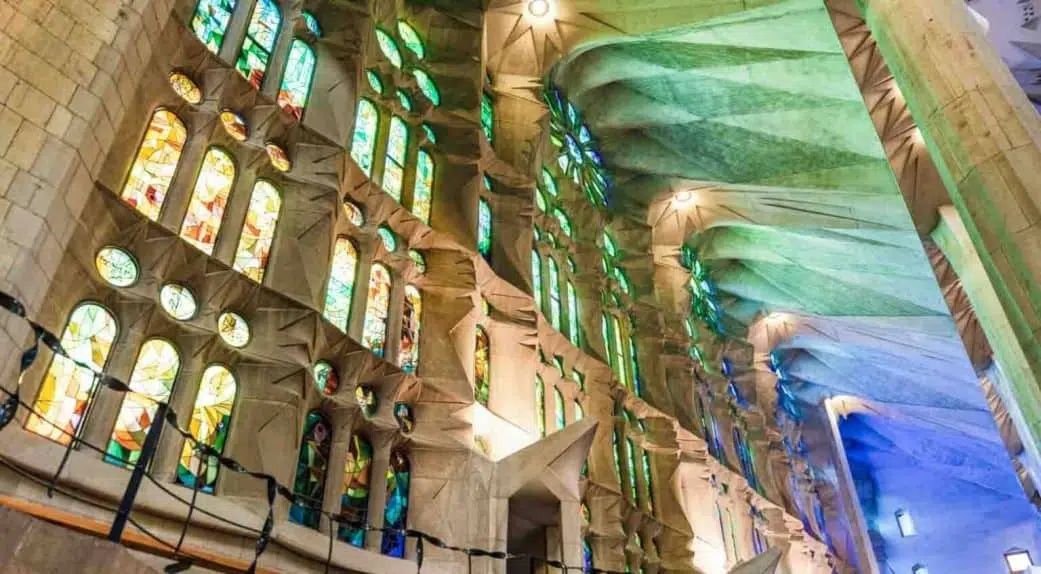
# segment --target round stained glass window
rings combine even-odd
[[[225,110],[220,113],[219,118],[225,130],[231,138],[237,141],[245,141],[249,136],[249,130],[246,122],[242,115],[231,110]]]
[[[394,252],[397,248],[397,240],[393,232],[385,226],[382,226],[378,228],[377,232],[385,248],[389,252]]]
[[[434,82],[429,75],[424,70],[416,69],[413,74],[422,93],[432,102],[434,106],[439,106],[441,103],[441,98],[440,93]]]
[[[326,361],[322,360],[316,363],[314,367],[314,373],[315,383],[318,389],[325,395],[333,395],[338,388],[339,384],[338,375],[334,367]]]
[[[265,148],[271,164],[277,170],[284,173],[292,170],[292,163],[285,149],[278,145],[272,142],[268,142],[265,146]]]
[[[378,408],[378,398],[374,390],[370,386],[361,385],[356,388],[355,397],[363,414],[366,418],[370,418],[375,415]]]
[[[244,347],[249,343],[251,335],[249,325],[243,317],[233,312],[224,312],[218,318],[218,332],[221,338],[229,345],[236,348],[240,348]]]
[[[160,291],[160,303],[163,309],[172,317],[178,320],[185,321],[192,319],[195,315],[197,310],[197,304],[195,296],[187,287],[178,284],[170,283],[163,286]]]
[[[423,255],[419,251],[413,250],[409,250],[409,256],[419,272],[420,274],[427,272],[427,264]]]
[[[364,224],[364,216],[360,207],[349,201],[344,201],[343,205],[345,214],[348,220],[355,226],[360,227]]]
[[[202,93],[200,88],[191,78],[184,74],[179,72],[170,73],[169,82],[174,92],[185,101],[191,104],[196,105],[202,102]]]
[[[394,405],[393,414],[398,424],[399,428],[403,434],[411,434],[414,429],[415,423],[413,409],[407,403],[399,402]]]
[[[405,44],[406,48],[415,54],[418,59],[423,59],[426,53],[423,43],[417,31],[410,25],[407,22],[399,20],[397,26],[399,36]]]
[[[397,89],[397,96],[401,105],[405,110],[410,112],[413,111],[413,104],[411,98],[407,93],[400,89]]]
[[[116,287],[128,287],[136,283],[139,277],[139,270],[137,262],[129,252],[117,247],[103,247],[96,255],[95,264],[96,268],[103,280]]]
[[[384,90],[383,82],[381,78],[377,72],[369,68],[366,72],[366,77],[369,84],[372,89],[377,93],[382,94]]]
[[[388,33],[378,27],[375,31],[379,47],[384,55],[391,63],[394,67],[399,68],[402,66],[402,57],[400,51],[396,42]]]

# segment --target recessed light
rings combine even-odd
[[[528,4],[528,10],[531,15],[536,18],[542,18],[547,16],[550,11],[550,4],[548,0],[531,0]]]

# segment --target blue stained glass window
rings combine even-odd
[[[394,232],[388,227],[384,225],[377,228],[377,233],[386,251],[391,252],[396,251],[398,243]]]
[[[334,246],[330,275],[326,291],[324,316],[342,331],[346,332],[353,295],[353,291],[357,270],[357,251],[352,242],[346,237],[338,237]]]
[[[391,453],[391,458],[386,475],[386,503],[384,513],[384,527],[393,530],[403,530],[407,528],[410,484],[411,480],[410,463],[406,455],[398,449]],[[381,544],[381,554],[403,559],[405,552],[406,535],[396,532],[384,532]]]
[[[255,89],[260,89],[281,24],[282,16],[277,4],[272,0],[257,0],[247,30],[240,55],[236,63],[236,68],[249,82]]]
[[[410,51],[419,59],[423,59],[426,54],[425,46],[417,31],[409,24],[402,20],[398,20],[397,27],[399,36],[405,44],[406,48]]]
[[[305,420],[303,434],[293,488],[294,495],[302,503],[291,505],[289,519],[293,522],[315,529],[319,527],[324,492],[332,441],[332,427],[327,418],[318,411],[310,411]]]

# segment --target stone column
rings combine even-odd
[[[868,24],[907,101],[961,217],[970,242],[978,253],[984,278],[993,286],[997,305],[976,311],[998,356],[1004,353],[1020,353],[1025,360],[1007,372],[1029,424],[1033,443],[1041,439],[1041,403],[1036,396],[1041,375],[1041,257],[1037,257],[1041,239],[1041,178],[1036,177],[1041,160],[1041,120],[997,52],[993,49],[960,0],[861,0]],[[1007,321],[1012,330],[997,332],[992,323]]]

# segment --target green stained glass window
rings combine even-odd
[[[404,43],[406,48],[414,54],[419,59],[423,59],[426,54],[425,46],[416,30],[410,24],[400,19],[397,24],[398,34]]]
[[[425,273],[427,269],[427,264],[425,258],[419,251],[413,250],[409,250],[409,256],[416,268],[419,272],[421,274]]]
[[[566,419],[565,402],[562,394],[560,390],[556,388],[554,388],[555,419],[557,430],[561,430],[565,428],[566,424]]]
[[[372,445],[356,433],[351,439],[346,457],[340,507],[340,512],[353,523],[366,523],[369,498],[371,486],[371,475],[373,456]],[[354,524],[341,523],[337,536],[341,540],[359,548],[364,548],[366,530]]]
[[[121,193],[122,200],[153,221],[157,221],[164,202],[167,190],[177,170],[183,149],[187,139],[187,129],[178,116],[164,109],[157,109],[153,115]]]
[[[393,252],[397,250],[397,239],[393,231],[386,226],[381,226],[377,229],[377,233],[386,251]]]
[[[205,369],[187,430],[202,443],[210,446],[219,454],[223,452],[226,444],[237,391],[237,383],[233,375],[224,366],[212,365]],[[202,457],[189,441],[184,441],[176,473],[178,483],[187,487],[195,487],[196,477],[201,476],[200,491],[213,494],[221,465],[215,456]],[[203,469],[199,475],[200,464]]]
[[[374,263],[370,273],[368,295],[362,339],[362,344],[378,356],[382,357],[385,351],[387,334],[390,298],[392,287],[392,280],[389,270],[383,265],[379,263]]]
[[[322,36],[322,30],[316,17],[311,13],[307,11],[303,11],[301,14],[307,28],[316,38]]]
[[[653,501],[654,497],[653,481],[652,476],[650,455],[648,451],[644,450],[642,455],[643,471],[647,497],[646,500],[646,505],[649,511],[653,513],[654,511],[654,505]]]
[[[427,123],[423,123],[422,128],[426,135],[429,142],[433,144],[437,144],[437,139],[436,134],[431,126]]]
[[[492,98],[486,93],[482,93],[481,106],[481,123],[483,132],[489,143],[494,143],[494,108]]]
[[[482,183],[485,190],[489,191],[489,192],[493,190],[493,183],[490,177],[486,173],[482,177]]]
[[[627,467],[629,478],[629,485],[631,500],[635,505],[638,500],[638,493],[636,469],[636,459],[635,446],[632,440],[628,438],[626,439],[627,451]]]
[[[307,104],[316,67],[316,57],[314,51],[304,42],[298,39],[294,39],[291,45],[285,72],[277,99],[279,105],[299,121],[302,117],[304,109]]]
[[[384,90],[383,82],[378,72],[372,69],[366,69],[366,76],[369,86],[377,93],[382,94]]]
[[[550,319],[553,326],[557,331],[561,331],[561,299],[559,273],[558,265],[555,259],[550,257],[548,261],[549,274],[548,275],[550,300]]]
[[[621,268],[615,267],[613,270],[613,274],[623,292],[627,294],[631,295],[631,286],[627,276]]]
[[[584,410],[580,402],[577,399],[574,401],[575,417],[576,422],[583,420],[584,416]]]
[[[553,213],[565,235],[569,237],[573,237],[572,225],[570,220],[567,216],[561,209],[556,208]]]
[[[612,316],[611,330],[612,334],[612,347],[613,355],[612,360],[616,375],[620,383],[625,387],[630,387],[630,383],[627,374],[626,361],[621,324],[617,316]]]
[[[100,276],[107,282],[116,287],[128,287],[136,283],[139,277],[139,270],[137,262],[130,253],[122,249],[114,247],[105,247],[97,252],[95,259],[95,266]]]
[[[236,0],[198,0],[191,22],[191,28],[196,37],[205,44],[208,50],[214,54],[218,54],[222,46],[232,14],[236,5]]]
[[[628,340],[629,356],[629,360],[633,381],[633,390],[637,396],[643,397],[638,359],[638,355],[635,340],[631,335]]]
[[[404,307],[402,318],[402,329],[398,360],[402,371],[408,373],[415,373],[418,367],[420,335],[422,314],[422,299],[420,291],[414,285],[406,285]]]
[[[434,106],[438,106],[442,103],[440,93],[435,83],[429,75],[423,70],[415,69],[413,73],[421,92],[431,101]]]
[[[352,141],[351,155],[355,162],[367,176],[371,176],[372,172],[379,119],[379,113],[374,105],[368,99],[360,99],[358,106],[355,128]]]
[[[540,187],[536,187],[535,192],[535,201],[536,205],[540,211],[545,212],[547,209],[547,203],[542,191]]]
[[[532,249],[532,285],[536,308],[542,309],[542,262],[541,257],[537,251],[537,250]]]
[[[623,485],[623,477],[621,465],[622,456],[621,453],[621,445],[619,439],[619,435],[617,430],[615,430],[612,435],[614,462],[615,470],[619,485],[621,488]]]
[[[330,274],[326,290],[324,312],[324,316],[332,323],[342,331],[346,332],[347,328],[354,286],[356,278],[358,257],[356,248],[347,237],[339,237],[335,242],[332,259]]]
[[[577,272],[577,268],[573,258],[570,256],[568,256],[567,261],[567,267],[569,271],[569,272],[573,274]]]
[[[608,355],[608,362],[610,362],[610,356],[612,352],[612,347],[610,341],[610,333],[607,314],[601,315],[601,332],[603,339],[604,347],[605,351]]]
[[[545,386],[541,377],[536,374],[535,389],[536,423],[539,437],[546,437],[546,429],[545,394]]]
[[[181,228],[180,236],[194,246],[207,254],[212,254],[216,239],[221,226],[228,199],[234,183],[236,172],[236,166],[230,155],[223,148],[211,147],[203,158],[203,165],[196,180],[195,186]]]
[[[435,166],[433,158],[424,150],[419,150],[417,155],[416,172],[416,177],[413,194],[411,211],[418,218],[425,223],[429,224],[435,172]]]
[[[541,241],[542,239],[542,235],[540,229],[536,225],[533,229],[533,234],[535,241]]]
[[[332,438],[332,426],[324,415],[318,411],[311,411],[306,417],[295,476],[293,490],[294,497],[300,502],[290,507],[289,518],[292,522],[315,529],[319,527],[325,484],[331,452]]]
[[[568,338],[577,348],[580,344],[579,315],[578,301],[574,285],[571,281],[567,281],[567,288],[568,324]]]
[[[246,37],[243,43],[240,55],[236,63],[236,68],[249,82],[255,89],[260,89],[280,27],[282,16],[275,0],[257,0],[247,30]]]
[[[404,110],[411,112],[414,108],[413,103],[411,97],[404,91],[400,89],[395,91],[401,105]]]
[[[576,369],[572,369],[571,376],[572,380],[576,382],[578,386],[581,391],[585,391],[585,381],[584,376],[581,372]]]
[[[603,251],[608,257],[613,258],[617,256],[617,247],[615,242],[613,238],[608,233],[604,232],[602,235],[603,245]]]
[[[246,217],[242,230],[233,265],[235,269],[258,283],[262,281],[271,250],[280,212],[282,199],[280,191],[267,181],[259,180],[254,187]]]
[[[71,313],[61,338],[61,346],[72,359],[59,355],[54,355],[42,383],[33,407],[34,413],[29,415],[25,428],[29,431],[62,444],[68,444],[78,432],[84,415],[88,410],[96,381],[93,370],[79,366],[74,360],[86,365],[97,371],[103,370],[107,362],[108,355],[117,337],[118,327],[115,318],[105,309],[96,303],[86,302],[78,305]]]
[[[404,172],[405,158],[409,137],[407,124],[400,118],[395,116],[391,120],[383,178],[383,189],[392,197],[400,203]]]
[[[480,198],[478,206],[478,231],[477,235],[478,241],[478,250],[485,259],[489,259],[491,255],[492,239],[493,230],[492,213],[490,204],[486,198]]]
[[[541,173],[543,185],[548,192],[554,197],[558,197],[558,189],[557,182],[548,169],[542,167]]]
[[[180,357],[173,345],[161,339],[152,339],[145,342],[139,353],[128,384],[132,392],[124,395],[115,426],[106,450],[106,462],[129,467],[136,463],[141,454],[145,438],[153,422],[154,416],[159,402],[168,402],[180,367]]]
[[[401,68],[402,64],[402,57],[397,44],[393,37],[382,29],[376,28],[375,32],[380,49],[384,55],[391,63],[395,68]]]
[[[478,325],[476,330],[475,341],[475,400],[487,408],[490,392],[490,341],[484,328]]]

